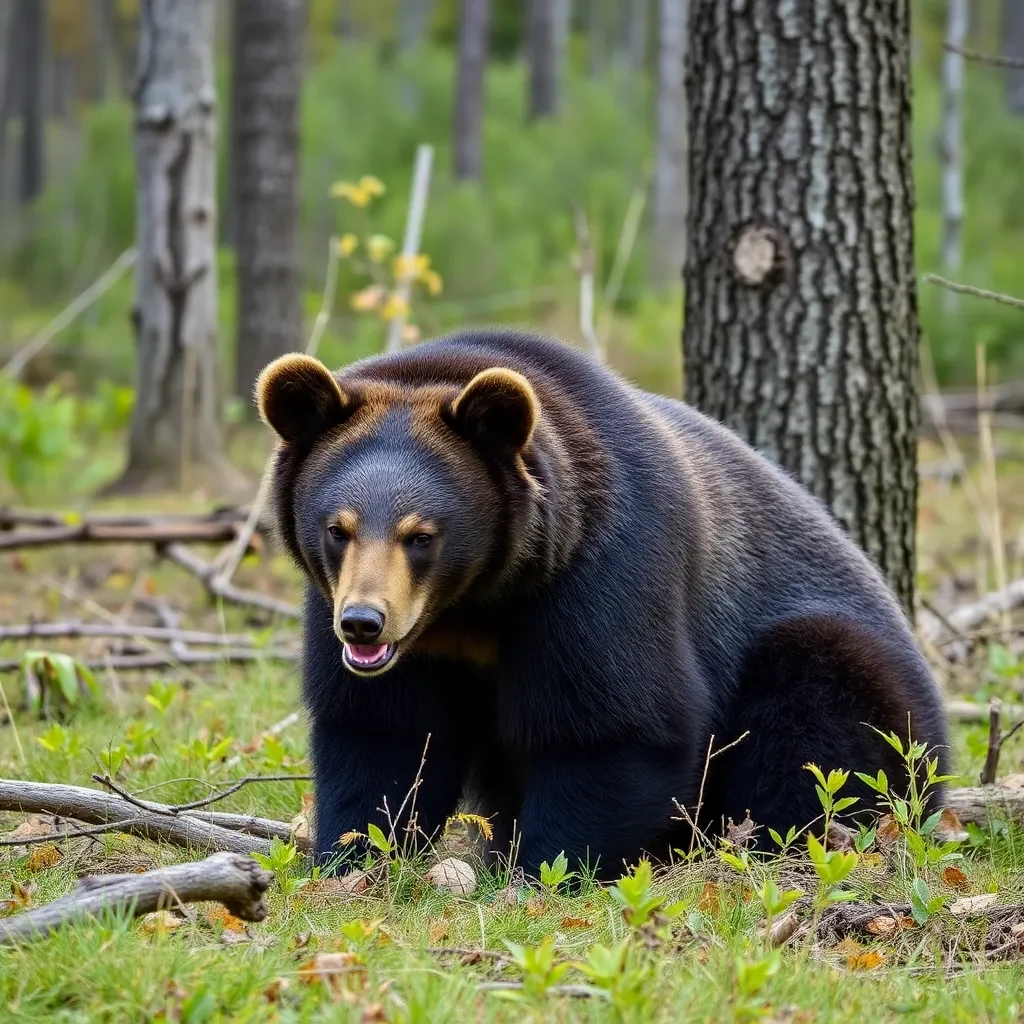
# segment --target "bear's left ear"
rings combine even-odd
[[[255,384],[255,399],[261,418],[286,442],[297,444],[307,443],[317,436],[342,423],[355,409],[354,399],[345,393],[333,375],[322,362],[308,355],[292,353],[278,358],[264,368]]]
[[[484,448],[507,453],[519,453],[529,441],[540,415],[540,406],[533,388],[525,377],[509,369],[496,367],[478,373],[464,388],[449,408],[452,425],[464,437]]]

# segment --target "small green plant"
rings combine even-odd
[[[576,873],[568,870],[568,860],[563,850],[550,865],[545,861],[540,864],[540,883],[554,895],[560,885],[567,883],[576,877]]]
[[[62,394],[59,385],[51,385],[41,391],[36,391],[20,383],[4,373],[0,373],[0,478],[8,481],[16,490],[23,491],[29,485],[46,479],[81,450],[74,431],[76,414],[75,402],[72,396]]]
[[[116,747],[109,747],[99,750],[96,755],[106,774],[111,778],[115,778],[125,762],[128,755],[128,747],[124,744],[120,744]]]
[[[296,877],[292,873],[298,852],[297,847],[292,843],[283,841],[277,837],[271,839],[269,855],[256,853],[251,854],[263,868],[273,873],[282,893],[288,898],[310,882],[310,877]]]
[[[723,841],[722,845],[716,850],[716,854],[720,860],[741,873],[747,873],[751,865],[749,852],[746,848]]]
[[[648,926],[661,924],[664,920],[677,914],[681,909],[681,904],[665,905],[666,897],[652,891],[653,881],[653,870],[649,860],[643,858],[632,871],[621,877],[609,891],[612,898],[622,909],[623,918],[632,928],[641,929]]]
[[[858,802],[858,797],[845,797],[837,799],[837,795],[848,780],[849,772],[838,769],[831,770],[827,778],[817,765],[810,763],[804,767],[813,774],[816,780],[815,788],[818,798],[823,810],[824,820],[823,833],[826,844],[830,824],[835,816]]]
[[[46,732],[36,738],[39,745],[52,754],[62,756],[67,759],[77,756],[82,750],[82,740],[80,734],[57,723],[53,723]]]
[[[156,679],[151,685],[149,691],[144,700],[162,716],[166,715],[179,690],[178,683],[164,683]]]
[[[223,761],[228,755],[235,740],[231,737],[225,737],[212,744],[204,737],[200,736],[195,738],[190,744],[179,744],[176,749],[180,755],[190,760],[197,760],[209,768]]]
[[[522,990],[498,991],[499,996],[516,1001],[533,1001],[543,997],[554,987],[559,985],[572,965],[568,962],[558,962],[552,936],[545,936],[537,947],[528,947],[506,940],[505,945],[509,950],[512,960],[522,974]]]
[[[262,749],[262,768],[269,772],[275,772],[284,767],[287,756],[287,752],[283,743],[275,737],[269,735],[263,738]]]
[[[785,856],[797,838],[799,833],[795,826],[790,826],[784,839],[777,830],[770,828],[768,830],[769,834],[773,840],[780,849],[780,855]]]
[[[136,720],[127,725],[124,734],[130,755],[138,757],[148,752],[159,734],[159,730],[150,721]]]
[[[648,1020],[651,1016],[648,1011],[651,991],[653,987],[653,968],[648,960],[643,960],[636,966],[630,966],[630,958],[637,955],[628,937],[612,947],[596,944],[589,949],[586,961],[575,965],[599,993],[608,999],[623,1019]]]
[[[60,705],[73,709],[82,697],[94,697],[98,692],[98,685],[94,675],[88,667],[68,654],[34,650],[29,650],[23,655],[21,665],[24,680],[26,707],[34,715],[46,718]]]
[[[911,913],[917,925],[923,925],[937,912],[942,908],[946,901],[946,897],[942,894],[931,896],[928,886],[922,878],[915,878],[911,887]]]
[[[771,879],[766,879],[763,884],[759,893],[766,917],[766,929],[770,932],[774,920],[788,909],[792,903],[801,897],[802,892],[796,889],[780,892],[777,883]]]
[[[808,834],[807,839],[808,854],[820,882],[817,904],[822,907],[827,904],[856,898],[856,894],[835,888],[851,874],[858,862],[858,854],[853,851],[829,850],[812,834]]]
[[[777,950],[760,959],[748,961],[738,955],[734,959],[732,1000],[734,1019],[738,1021],[752,1021],[763,1017],[767,1011],[766,1005],[761,993],[768,980],[778,972],[781,964],[781,959]]]

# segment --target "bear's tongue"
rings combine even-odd
[[[362,645],[347,643],[346,647],[351,661],[358,665],[371,665],[381,660],[385,655],[389,646],[385,644],[373,645]]]

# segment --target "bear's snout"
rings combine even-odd
[[[342,611],[339,622],[340,631],[344,639],[349,643],[363,645],[375,643],[382,634],[385,623],[384,613],[369,605],[354,605],[346,608]]]

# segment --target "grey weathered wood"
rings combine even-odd
[[[1003,55],[1011,60],[1024,61],[1024,4],[1019,0],[1002,0],[1003,23],[1002,27]],[[1005,77],[1005,99],[1007,110],[1018,117],[1024,116],[1024,67],[1007,67],[1003,73]]]
[[[558,91],[559,77],[556,20],[553,0],[527,0],[527,20],[526,43],[528,70],[528,94],[527,113],[530,120],[554,116],[558,108]]]
[[[942,92],[943,110],[941,154],[942,164],[943,235],[942,244],[942,260],[944,272],[954,275],[961,265],[962,245],[962,225],[964,212],[962,114],[964,75],[964,57],[960,51],[966,42],[968,27],[968,0],[947,0],[947,25],[942,67]],[[956,294],[948,291],[944,293],[945,310],[952,310],[956,305]]]
[[[200,851],[225,851],[245,854],[254,852],[269,854],[269,843],[266,839],[223,827],[209,820],[203,821],[186,814],[164,813],[143,809],[115,795],[86,787],[6,779],[0,779],[0,810],[33,814],[46,813],[95,825],[117,823],[117,831],[156,841],[166,841],[179,846]]]
[[[915,560],[918,320],[913,245],[913,179],[911,170],[909,0],[802,0],[785,4],[762,0],[738,4],[691,0],[687,85],[690,115],[690,201],[685,278],[684,374],[688,401],[732,428],[799,479],[822,500],[880,568],[904,606],[912,610]]]
[[[482,170],[482,130],[485,75],[488,57],[488,38],[490,14],[490,0],[461,0],[458,45],[457,79],[453,112],[453,174],[456,179],[480,179]]]
[[[266,917],[267,910],[263,897],[273,878],[250,857],[223,852],[212,855],[203,861],[173,865],[137,874],[126,874],[87,876],[81,879],[76,889],[52,903],[0,921],[0,945],[11,944],[44,936],[71,921],[96,916],[110,911],[131,913],[136,916],[187,903],[203,901],[218,901],[241,920],[260,921]]]
[[[213,68],[214,0],[151,0],[140,7],[138,76],[136,87],[135,152],[137,180],[137,248],[136,291],[133,316],[138,342],[137,388],[124,475],[110,490],[162,489],[200,482],[224,489],[239,480],[224,456],[217,332],[217,279],[215,253],[216,208],[215,204],[217,112]]]
[[[306,0],[248,0],[236,6],[233,28],[236,94],[233,100],[234,182],[237,189],[235,234],[238,272],[235,392],[252,415],[256,415],[251,393],[259,373],[273,359],[302,347],[303,320],[299,242],[299,111],[307,5]]]
[[[20,90],[21,124],[21,141],[19,171],[19,198],[22,203],[30,203],[42,193],[44,186],[45,164],[45,117],[43,105],[44,93],[44,73],[46,49],[46,0],[20,0],[20,36],[21,58],[19,62],[22,78]]]
[[[688,0],[658,0],[659,31],[658,40],[655,160],[652,193],[652,278],[659,287],[680,283],[686,248],[686,221],[688,202],[688,175],[687,104],[684,80]]]

